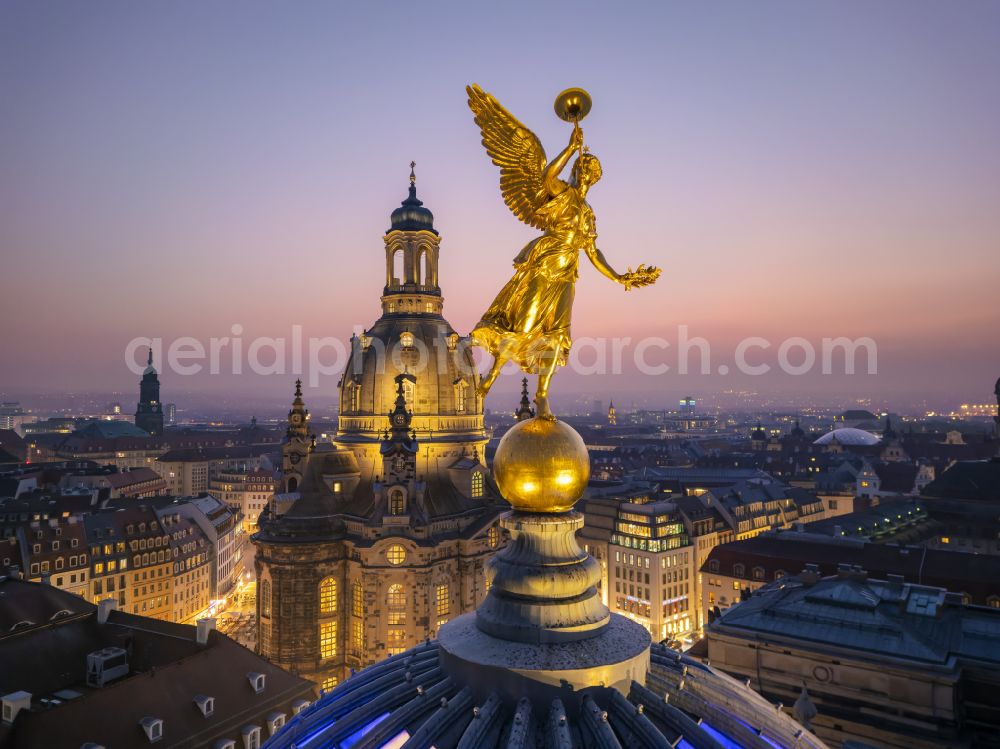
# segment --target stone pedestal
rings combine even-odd
[[[584,694],[611,688],[628,695],[632,680],[644,685],[650,658],[650,636],[644,626],[614,614],[600,633],[583,640],[547,644],[515,642],[494,637],[482,631],[476,620],[476,614],[467,614],[451,621],[440,629],[438,636],[442,666],[456,682],[471,687],[477,699],[485,699],[494,691],[501,695],[506,703],[513,705],[523,697],[529,698],[542,716],[547,713],[553,699],[559,698],[570,713],[576,713]]]
[[[490,591],[476,613],[476,625],[485,633],[501,639],[525,643],[557,643],[591,638],[601,633],[611,622],[609,609],[602,603],[597,587],[600,577],[600,563],[580,548],[575,533],[585,523],[582,514],[577,512],[535,513],[514,510],[502,518],[501,523],[511,534],[511,542],[489,562]]]

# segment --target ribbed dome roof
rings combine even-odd
[[[269,748],[336,746],[366,749],[391,746],[484,749],[495,747],[670,747],[751,747],[755,749],[796,746],[805,749],[824,747],[821,741],[745,685],[697,661],[656,644],[651,649],[651,667],[644,684],[633,682],[627,697],[614,688],[594,688],[586,692],[578,712],[567,711],[572,691],[563,699],[554,699],[547,714],[538,714],[528,699],[506,705],[497,691],[477,702],[470,688],[454,682],[442,669],[439,644],[433,641],[357,673],[288,722],[267,744]]]
[[[408,197],[391,213],[391,226],[387,232],[396,230],[411,231],[419,231],[423,230],[438,234],[433,225],[433,213],[417,198],[415,183],[411,178]]]
[[[833,430],[823,435],[813,442],[817,445],[829,445],[834,439],[842,445],[851,445],[855,446],[874,445],[880,441],[878,437],[870,432],[860,429],[847,427]]]

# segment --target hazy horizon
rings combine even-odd
[[[1000,86],[1000,5],[986,2],[949,6],[927,2],[606,6],[506,4],[504,14],[467,5],[365,5],[232,3],[96,4],[10,2],[0,8],[0,248],[3,266],[0,393],[136,392],[138,378],[125,366],[125,347],[139,336],[207,341],[242,325],[242,337],[287,336],[299,324],[305,336],[347,338],[376,319],[384,275],[383,235],[392,209],[405,197],[409,160],[416,159],[418,191],[442,235],[440,272],[447,320],[464,334],[510,274],[510,260],[534,234],[507,212],[465,100],[464,85],[477,81],[539,135],[551,157],[565,144],[570,128],[552,113],[553,96],[571,84],[591,90],[595,108],[583,125],[588,144],[604,163],[604,178],[587,197],[597,214],[600,246],[616,269],[652,262],[665,270],[657,286],[625,294],[583,262],[576,297],[573,338],[677,338],[678,325],[712,343],[713,375],[644,375],[627,366],[619,376],[556,375],[556,402],[585,396],[622,401],[753,390],[761,399],[989,402],[1000,367]],[[715,370],[751,335],[774,341],[767,362],[783,339],[872,338],[878,346],[878,375],[720,375]],[[283,398],[296,375],[184,376],[163,372],[163,401],[183,393]],[[504,411],[520,376],[503,378],[486,406]],[[337,377],[325,377],[315,394],[333,398]]]

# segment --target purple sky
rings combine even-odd
[[[571,84],[589,88],[596,104],[585,124],[586,140],[604,164],[604,180],[590,193],[605,254],[618,269],[645,261],[665,268],[658,286],[626,295],[585,266],[577,290],[573,336],[660,336],[675,342],[679,323],[712,343],[713,371],[745,336],[764,336],[775,344],[762,360],[772,362],[781,339],[871,336],[879,346],[878,376],[644,376],[629,370],[616,378],[561,375],[564,390],[655,399],[729,389],[909,399],[924,394],[985,401],[1000,370],[1000,8],[996,2],[618,4],[326,3],[40,3],[29,0],[0,6],[0,249],[3,259],[0,391],[135,389],[135,377],[124,365],[124,347],[136,336],[211,338],[242,324],[245,338],[287,335],[299,324],[307,335],[345,338],[377,316],[388,214],[404,196],[409,160],[417,160],[419,195],[434,212],[442,235],[441,276],[449,321],[467,332],[510,273],[510,260],[533,234],[506,211],[465,101],[464,85],[478,81],[539,135],[552,157],[570,132],[551,112],[554,95]],[[285,394],[290,376],[163,376],[165,391]],[[335,379],[327,377],[319,390],[332,395]]]

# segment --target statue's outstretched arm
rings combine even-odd
[[[611,268],[603,254],[592,242],[586,249],[586,254],[596,269],[605,276],[625,286],[626,291],[635,288],[651,285],[657,280],[661,272],[659,268],[642,264],[634,271],[630,268],[623,274],[619,274]]]
[[[622,278],[621,274],[617,273],[609,264],[600,249],[599,250],[592,242],[586,250],[586,254],[594,266],[601,274],[610,279],[617,282],[621,282]]]

